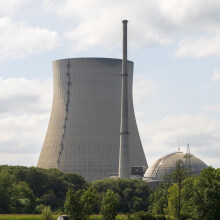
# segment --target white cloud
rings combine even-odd
[[[130,46],[141,47],[156,44],[168,46],[174,43],[179,42],[176,54],[178,57],[191,56],[200,57],[204,56],[219,55],[220,51],[219,31],[220,25],[220,2],[215,0],[193,0],[185,0],[181,2],[178,0],[148,0],[150,1],[140,0],[136,1],[130,0],[126,1],[122,0],[112,1],[91,0],[77,1],[65,0],[61,2],[53,0],[44,0],[44,6],[47,10],[51,10],[63,18],[70,19],[74,19],[73,25],[69,26],[64,35],[71,43],[74,50],[85,50],[96,47],[97,48],[101,47],[110,50],[114,47],[120,45],[121,26],[119,22],[123,19],[130,19],[128,32],[129,42]]]
[[[51,100],[52,86],[51,88],[52,82],[49,80],[41,81],[37,79],[33,80],[28,80],[24,78],[12,78],[4,79],[0,78],[0,114],[5,113],[22,114],[28,112],[28,111],[36,114],[44,112],[43,113],[47,112],[51,105],[49,101]]]
[[[211,78],[212,81],[216,82],[220,82],[220,69],[216,69],[216,71],[215,69]]]
[[[194,37],[185,39],[179,42],[178,47],[176,54],[177,57],[183,57],[188,56],[200,58],[200,57],[213,56],[220,56],[220,34],[216,34],[215,36],[210,38],[204,37],[196,38]]]
[[[194,31],[205,29],[212,28],[217,25],[219,26],[218,22],[220,21],[219,11],[220,7],[220,2],[215,0],[195,0],[193,1],[189,0],[185,0],[180,2],[179,0],[157,0],[157,5],[160,9],[162,15],[163,14],[165,19],[170,20],[176,27],[177,28],[183,28],[188,30],[193,29]]]
[[[141,0],[139,3],[129,0],[130,1],[102,1],[98,0],[86,1],[71,1],[67,0],[57,4],[57,1],[46,0],[45,3],[45,8],[52,10],[59,14],[60,16],[68,18],[74,17],[75,20],[74,25],[69,27],[65,32],[65,36],[72,44],[75,50],[85,50],[94,47],[100,47],[111,50],[112,47],[120,45],[121,31],[122,26],[119,22],[124,19],[130,20],[129,25],[129,44],[138,47],[145,45],[154,44],[167,45],[171,43],[171,39],[158,28],[157,15],[160,17],[158,13],[158,8],[151,0],[149,4]]]
[[[211,105],[202,107],[202,110],[211,111],[220,111],[220,104],[215,104],[217,105]]]
[[[0,158],[1,164],[8,165],[12,165],[35,166],[37,163],[39,155],[39,153],[28,153],[22,154],[24,153],[18,153],[12,152],[10,153],[2,153],[0,154]],[[21,165],[21,160],[24,163],[22,164]]]
[[[141,135],[146,156],[151,165],[154,162],[151,158],[155,159],[155,155],[158,155],[158,158],[174,151],[177,151],[179,145],[182,151],[185,151],[187,143],[190,143],[191,153],[196,156],[205,161],[209,165],[220,166],[220,161],[218,155],[220,155],[219,143],[220,141],[220,121],[201,115],[194,116],[188,115],[180,115],[175,117],[171,116],[169,117],[165,117],[164,119],[147,123],[143,121],[139,123],[139,130]],[[213,155],[208,160],[204,160],[207,158],[207,155]],[[212,160],[216,160],[214,164]]]
[[[141,75],[134,75],[133,88],[133,98],[134,108],[135,110],[138,109],[138,111],[136,111],[136,117],[141,119],[142,120],[141,118],[144,117],[144,112],[145,112],[148,105],[146,104],[149,103],[148,98],[150,96],[156,93],[159,86],[156,82],[155,82],[148,80]]]
[[[154,82],[151,81],[144,78],[143,75],[135,75],[134,77],[133,90],[133,94],[135,105],[139,105],[143,104],[146,100],[148,96],[155,92],[158,87],[158,85]]]
[[[30,2],[30,0],[11,0],[3,1],[5,0],[0,0],[0,12],[4,14],[13,13],[17,8],[22,6],[26,3]]]
[[[29,54],[40,53],[44,51],[50,50],[56,47],[58,43],[58,36],[56,31],[51,31],[45,28],[41,28],[37,27],[34,28],[29,26],[23,22],[13,22],[9,17],[0,18],[0,61],[9,58],[22,58]]]
[[[1,163],[27,165],[35,165],[36,157],[39,153],[43,142],[48,124],[50,112],[52,104],[52,81],[50,80],[41,81],[36,79],[34,80],[28,80],[23,78],[3,79],[0,78],[0,122],[0,157]],[[18,162],[22,157],[23,159]],[[4,154],[4,159],[2,158]],[[26,157],[29,159],[24,159]],[[32,164],[29,162],[32,161]]]

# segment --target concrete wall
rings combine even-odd
[[[64,172],[75,172],[82,175],[89,181],[107,178],[113,173],[118,173],[119,148],[120,134],[120,115],[121,81],[121,65],[122,61],[119,59],[97,58],[73,58],[53,61],[54,95],[50,121],[44,143],[37,166],[44,168],[57,168]],[[128,76],[129,118],[129,125],[130,161],[131,166],[147,166],[147,164],[140,139],[136,123],[133,106],[132,93],[133,62],[128,61]]]

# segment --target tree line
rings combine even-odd
[[[153,216],[163,215],[162,216],[168,215],[180,219],[184,219],[188,218],[195,219],[220,219],[220,169],[216,169],[209,167],[203,170],[199,176],[188,176],[186,170],[182,167],[180,162],[168,182],[161,183],[157,189],[153,191],[148,187],[148,183],[142,180],[120,179],[107,179],[95,181],[91,183],[87,183],[82,176],[72,173],[63,173],[56,169],[45,169],[33,167],[28,168],[20,166],[0,166],[0,213],[41,213],[45,207],[50,207],[53,212],[60,213],[65,213],[69,215],[74,219],[86,219],[92,214],[101,214],[107,219],[113,219],[119,213],[126,213],[127,215],[134,213],[142,219],[157,219]]]
[[[208,219],[215,220],[220,219],[220,169],[215,169],[211,167],[206,168],[201,172],[199,176],[188,176],[185,168],[179,166],[181,163],[177,164],[177,168],[172,175],[172,179],[174,184],[167,182],[161,183],[157,189],[151,194],[149,198],[150,206],[148,207],[148,211],[154,214],[159,214],[173,216],[178,219]]]
[[[40,213],[45,206],[50,206],[53,211],[58,210],[62,210],[63,205],[65,200],[65,196],[69,189],[75,190],[76,191],[88,187],[88,183],[84,179],[82,176],[72,173],[63,173],[56,169],[45,169],[33,167],[28,168],[21,166],[0,166],[0,213]]]

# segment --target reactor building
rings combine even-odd
[[[185,153],[178,151],[177,152],[171,153],[160,158],[148,168],[144,176],[144,180],[149,182],[152,181],[156,181],[161,182],[169,180],[171,174],[176,170],[176,166],[179,160],[182,162],[182,166],[188,171],[188,174],[193,175],[199,175],[203,169],[208,167],[203,161],[193,155],[189,153]]]
[[[110,177],[112,175],[117,175],[119,168],[120,125],[121,115],[122,59],[98,58],[71,58],[53,61],[53,101],[51,115],[48,128],[37,166],[43,168],[56,168],[64,172],[74,172],[83,176],[88,181],[97,180]],[[133,167],[147,167],[147,163],[139,135],[134,112],[132,93],[133,69],[133,62],[127,60],[127,93],[128,123],[129,133],[128,137],[129,145],[129,171]]]

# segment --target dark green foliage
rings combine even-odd
[[[175,184],[170,187],[169,186],[168,193],[168,197],[167,195],[168,201],[168,205],[166,210],[166,214],[171,215],[169,216],[174,216],[176,219],[180,217],[178,217],[179,199],[178,200],[179,196],[179,191],[178,186],[179,185]],[[182,200],[181,203],[180,205],[182,205]]]
[[[135,213],[134,214],[134,219],[137,220],[156,220],[156,217],[155,217],[151,214],[147,212],[140,211]]]
[[[29,185],[25,182],[20,182],[16,184],[14,184],[12,185],[10,202],[11,212],[16,213],[23,213],[21,214],[28,213],[33,213],[36,203],[36,199],[34,194]]]
[[[88,217],[95,212],[95,208],[98,208],[100,201],[99,202],[100,198],[99,195],[96,190],[91,187],[89,187],[86,191],[85,188],[82,192],[80,199],[81,202],[83,206],[83,211],[85,216]]]
[[[103,217],[104,220],[114,220],[117,214],[118,199],[117,198],[113,190],[109,189],[108,189],[106,193],[104,194],[103,199],[101,203],[101,208],[100,213]]]
[[[119,201],[118,212],[126,213],[130,213],[134,211],[145,210],[147,210],[149,203],[148,198],[151,192],[146,182],[140,180],[124,179],[119,179],[115,180],[111,179],[104,179],[106,180],[101,180],[92,182],[91,185],[99,192],[105,192],[109,189],[113,190],[118,198]]]
[[[71,173],[65,174],[60,171],[56,169],[45,169],[33,167],[28,168],[21,166],[0,166],[0,174],[3,170],[2,177],[0,180],[0,213],[21,212],[21,210],[14,207],[10,209],[10,204],[9,200],[11,197],[10,193],[11,187],[14,182],[26,182],[30,188],[37,199],[37,204],[42,204],[46,206],[50,206],[53,211],[59,208],[62,208],[64,203],[66,194],[69,189],[77,190],[81,188],[82,189],[88,185],[82,176],[75,174]],[[17,207],[22,204],[26,206],[28,201],[24,198],[20,198],[14,199],[14,202],[12,206],[15,206],[17,203]],[[31,207],[28,211],[32,210]]]
[[[88,219],[90,214],[95,213],[99,213],[101,206],[101,213],[112,213],[113,217],[106,217],[106,219],[114,218],[117,212],[124,213],[130,213],[142,210],[145,211],[149,208],[148,212],[153,213],[140,212],[136,213],[134,218],[131,214],[127,219],[164,219],[164,216],[157,216],[157,214],[162,214],[166,213],[174,217],[181,217],[181,219],[209,219],[211,220],[220,219],[220,169],[216,169],[209,167],[203,170],[200,176],[186,178],[184,169],[180,162],[176,170],[172,176],[175,184],[171,185],[165,184],[161,184],[156,191],[152,193],[146,182],[140,180],[122,179],[112,180],[114,179],[107,179],[92,182],[90,189],[87,182],[80,176],[76,174],[65,174],[55,169],[49,169],[49,170],[31,167],[31,168],[15,166],[0,166],[0,213],[39,213],[47,206],[51,206],[51,210],[62,210],[66,196],[65,210],[73,216],[72,208],[77,213],[73,219]],[[120,204],[117,206],[117,200]],[[112,206],[107,205],[112,203]],[[123,216],[117,218],[124,218]]]
[[[168,193],[168,189],[171,185],[171,183],[160,183],[158,187],[149,197],[149,199],[150,205],[148,210],[152,213],[155,214],[165,214],[165,211],[168,205],[168,199],[167,197]]]
[[[74,190],[69,190],[66,196],[65,204],[64,205],[64,209],[65,213],[69,215],[73,220],[83,220],[84,218],[83,208],[83,204],[82,204],[80,199],[81,195],[81,191],[79,190],[76,192],[72,191]]]
[[[52,212],[50,208],[50,206],[46,207],[42,210],[42,220],[53,220]]]
[[[99,197],[96,191],[90,187],[86,190],[79,190],[75,192],[73,190],[69,190],[66,196],[66,198],[64,206],[65,213],[67,213],[72,219],[81,220],[89,219],[89,215],[93,214],[94,208],[97,204],[99,199]]]
[[[179,202],[178,204],[179,193],[181,197],[181,204],[180,202],[181,210],[180,215],[181,219],[185,219],[189,218],[194,219],[206,219],[214,220],[220,219],[220,208],[219,210],[220,204],[220,169],[215,169],[211,167],[207,167],[209,168],[204,169],[198,177],[190,177],[184,180],[181,184],[182,184],[181,191],[179,191],[178,184],[175,184],[168,189],[169,194],[168,195],[168,205],[167,214],[174,216],[178,216],[178,208]]]
[[[0,171],[0,213],[32,213],[35,208],[36,203],[36,199],[34,194],[33,193],[33,192],[29,186],[26,182],[17,182],[16,180],[16,176],[12,174],[11,174],[5,169],[4,169]]]
[[[53,189],[50,189],[46,191],[43,195],[43,196],[40,197],[40,199],[43,203],[45,206],[58,207],[59,205],[58,200],[57,202],[57,197]]]
[[[159,215],[155,216],[157,220],[166,220],[166,217],[163,215]]]
[[[198,177],[192,176],[183,181],[183,188],[181,192],[182,196],[182,204],[181,215],[183,219],[184,215],[186,218],[187,216],[195,219],[197,215],[196,214],[194,197],[195,191],[195,184],[197,180]]]
[[[194,177],[188,177],[189,173],[187,169],[183,166],[183,161],[179,160],[176,165],[176,169],[171,175],[171,182],[175,184],[171,186],[170,186],[168,190],[168,196],[167,194],[168,201],[167,208],[163,210],[166,210],[166,214],[173,216],[178,219],[183,219],[188,217],[186,216],[193,216],[193,214],[192,209],[193,211],[192,197],[194,192],[193,190],[194,188],[192,184],[194,180]]]
[[[215,169],[211,167],[207,167],[209,168],[204,169],[198,177],[191,177],[186,179],[183,183],[183,188],[181,192],[182,196],[182,203],[181,216],[186,219],[190,217],[194,219],[220,219],[220,211],[219,206],[220,208],[220,169]]]
[[[12,186],[16,180],[16,178],[15,176],[10,174],[7,170],[3,169],[4,170],[0,170],[0,213],[10,213],[10,209],[11,193]]]
[[[175,216],[176,217],[180,220],[181,216],[181,210],[182,206],[181,201],[181,192],[184,179],[187,177],[188,173],[187,169],[183,166],[183,162],[180,160],[179,160],[176,165],[176,169],[175,170],[172,174],[172,182],[175,183],[176,183],[177,189],[177,191],[175,192],[177,196],[177,200],[175,208],[176,209],[175,212],[176,213]]]
[[[80,189],[85,188],[89,185],[88,184],[82,176],[74,173],[62,173],[63,179],[65,181],[68,183],[73,184],[74,186],[74,190],[76,190],[76,191]]]
[[[195,183],[195,189],[194,198],[195,210],[197,214],[198,219],[220,219],[220,169],[215,169],[211,167],[208,167],[202,171],[200,175]]]
[[[42,212],[47,206],[46,206],[42,204],[38,205],[35,207],[34,213],[37,214],[41,214]]]

